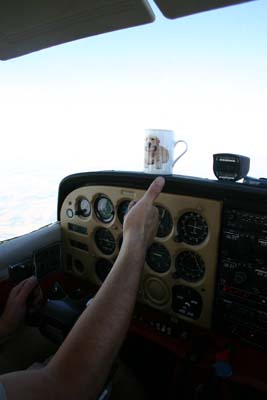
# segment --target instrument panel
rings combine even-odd
[[[161,311],[173,317],[177,317],[202,327],[209,328],[211,324],[216,282],[217,261],[221,223],[222,201],[195,196],[191,196],[162,192],[154,205],[159,209],[160,221],[159,227],[154,241],[147,251],[145,264],[142,275],[138,295],[138,301],[150,307]],[[102,284],[114,264],[123,240],[123,221],[128,209],[129,201],[140,199],[145,191],[125,186],[92,185],[82,186],[71,191],[65,197],[60,209],[64,254],[64,265],[65,271],[98,286]]]

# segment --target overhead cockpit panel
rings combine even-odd
[[[0,59],[5,60],[63,43],[86,37],[152,22],[154,19],[154,15],[147,1],[143,0],[78,0],[74,1],[70,0],[48,0],[44,1],[22,0],[11,0],[7,2],[0,1]]]
[[[201,12],[233,5],[256,0],[154,0],[157,5],[160,9],[164,16],[168,18],[173,19]]]

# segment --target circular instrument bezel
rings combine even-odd
[[[179,240],[187,244],[192,245],[199,245],[203,243],[207,239],[209,230],[208,228],[208,224],[206,220],[200,213],[193,211],[188,211],[181,216],[178,221],[177,225],[177,229]]]
[[[171,266],[171,256],[167,247],[160,243],[155,242],[148,248],[146,256],[146,262],[151,269],[155,272],[162,273],[168,272]]]
[[[106,224],[111,222],[114,218],[115,214],[115,209],[113,204],[111,200],[105,195],[100,194],[95,200],[94,204],[94,208],[95,214],[99,221]],[[110,208],[110,210],[101,209],[100,207],[102,202],[106,202],[105,208],[108,205]],[[109,215],[105,216],[105,214],[106,213]]]
[[[81,218],[87,218],[91,215],[92,209],[90,201],[85,197],[78,197],[76,201],[75,210],[75,215],[76,215]]]
[[[205,264],[203,259],[200,255],[193,251],[187,250],[181,252],[176,256],[175,261],[176,277],[182,279],[187,282],[196,283],[200,281],[204,278],[205,274]]]
[[[106,255],[110,255],[114,253],[116,249],[116,241],[113,235],[108,229],[104,228],[99,228],[95,231],[94,235],[94,239],[97,249],[102,253]],[[108,242],[109,244],[106,243]]]
[[[188,318],[195,320],[199,319],[201,315],[203,306],[203,301],[202,297],[199,292],[192,288],[187,286],[181,285],[175,285],[172,289],[172,309],[175,313]]]
[[[123,224],[124,218],[128,211],[128,206],[131,201],[126,199],[120,202],[117,209],[117,216],[119,221],[122,226]]]

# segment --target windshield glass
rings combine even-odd
[[[60,180],[72,173],[110,169],[142,172],[144,155],[144,129],[149,128],[173,129],[177,138],[188,142],[188,152],[176,163],[173,173],[215,179],[212,168],[214,153],[236,153],[251,157],[249,176],[267,177],[265,160],[266,156],[267,49],[267,4],[265,0],[256,1],[173,20],[166,19],[152,2],[152,7],[157,19],[151,24],[96,36],[40,51],[26,56],[0,63],[1,149],[0,171],[1,185],[0,210],[1,226],[0,241],[25,233],[56,220],[57,193]]]

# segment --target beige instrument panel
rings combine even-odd
[[[138,301],[168,314],[176,318],[180,318],[206,328],[210,328],[214,295],[222,202],[203,198],[184,196],[176,194],[161,193],[155,203],[159,209],[161,220],[159,230],[152,245],[148,250],[138,295]],[[117,257],[122,241],[122,225],[128,202],[140,199],[145,191],[142,190],[104,186],[85,186],[72,191],[65,199],[61,209],[61,220],[64,254],[64,265],[65,271],[100,286]]]

